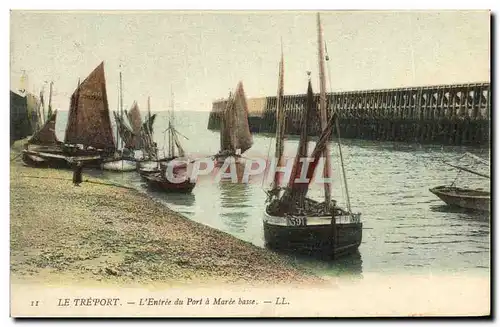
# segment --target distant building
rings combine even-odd
[[[12,91],[10,91],[10,141],[11,145],[17,140],[22,139],[32,134],[34,129],[32,125],[32,120],[29,114],[27,97]],[[36,110],[31,111],[36,113]]]

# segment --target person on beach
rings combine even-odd
[[[79,161],[75,166],[73,172],[73,182],[74,186],[81,186],[79,185],[82,181],[82,175],[83,165],[81,161]]]

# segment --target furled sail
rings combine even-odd
[[[300,177],[303,163],[300,161],[308,158],[308,145],[311,126],[311,122],[315,113],[314,108],[314,102],[311,82],[309,80],[308,86],[306,108],[303,112],[302,118],[300,139],[296,156],[292,170],[291,178],[288,184],[288,189],[283,198],[288,202],[293,203],[299,202],[301,204],[307,192],[308,187],[308,183],[304,183],[296,182],[295,180]]]
[[[55,131],[57,112],[57,110],[55,110],[42,127],[29,139],[28,143],[38,145],[55,145],[61,143],[57,138]]]
[[[298,205],[303,207],[310,183],[313,179],[316,168],[329,142],[329,139],[333,130],[333,127],[337,118],[337,114],[335,112],[329,120],[314,148],[310,156],[305,156],[301,158],[308,158],[310,162],[307,169],[305,176],[306,181],[302,182],[295,182],[295,178],[300,178],[302,166],[298,164],[297,156],[292,174],[292,178],[286,193],[283,198],[283,202],[289,205]],[[299,165],[301,169],[298,169]]]
[[[241,149],[241,153],[243,153],[249,149],[252,146],[253,142],[252,134],[251,134],[248,122],[248,107],[242,82],[239,82],[234,96],[234,105],[233,110],[234,114],[233,118],[234,124],[232,125],[234,136],[234,141],[233,146],[234,150]]]
[[[134,147],[136,136],[132,129],[128,126],[126,124],[122,117],[116,112],[113,112],[119,135],[122,140],[124,144],[124,147],[129,149],[133,149]]]
[[[47,119],[45,115],[45,106],[43,90],[41,91],[40,92],[40,97],[39,95],[40,103],[38,109],[39,128],[40,130],[45,123]]]
[[[110,119],[105,81],[104,66],[103,61],[77,88],[71,97],[71,101],[65,137],[65,143],[74,144],[80,144],[100,149],[112,150],[116,149],[113,136]]]
[[[306,183],[307,187],[302,189],[304,192],[301,196],[305,197],[307,193],[309,185],[314,176],[314,173],[317,166],[321,157],[323,157],[324,152],[327,148],[329,143],[329,139],[333,129],[334,124],[337,118],[337,114],[335,112],[330,119],[325,127],[310,156],[310,162],[306,176],[307,181]]]
[[[128,120],[133,132],[135,135],[132,146],[133,146],[133,149],[141,149],[142,147],[141,136],[140,138],[141,133],[142,121],[140,111],[138,105],[136,101],[134,101],[134,102],[131,109],[127,112],[127,116]]]
[[[157,114],[150,115],[148,112],[148,117],[142,125],[141,128],[141,137],[143,148],[144,153],[147,154],[150,159],[157,159],[157,149],[153,140],[153,125]]]

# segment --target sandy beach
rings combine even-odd
[[[72,186],[72,171],[24,167],[18,156],[11,162],[10,177],[11,277],[13,282],[63,283],[155,283],[170,284],[223,282],[252,284],[273,283],[314,283],[322,281],[310,273],[297,268],[283,258],[269,251],[237,239],[227,234],[194,222],[135,190],[113,185],[109,182],[84,175],[81,187]],[[11,160],[19,153],[20,144],[15,144],[11,150]]]

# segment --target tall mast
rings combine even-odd
[[[119,91],[120,99],[119,103],[120,105],[120,117],[123,121],[123,97],[122,80],[122,73],[120,68],[119,77],[119,81],[120,93]],[[123,144],[123,140],[121,140],[121,147]],[[121,69],[121,64],[120,67]]]
[[[149,149],[151,148],[152,143],[152,139],[151,132],[149,127],[151,115],[150,96],[148,96],[147,103],[147,114],[145,122],[145,131],[144,135],[145,141],[145,145],[147,146],[143,146],[143,153],[144,153],[146,148]],[[152,152],[149,150],[148,153]]]
[[[317,17],[318,39],[318,57],[319,67],[320,89],[320,122],[322,131],[324,131],[327,125],[326,97],[325,90],[325,74],[324,61],[323,40],[321,23],[320,19],[320,15],[318,12]],[[324,150],[323,155],[325,161],[324,168],[324,176],[328,181],[324,183],[325,201],[325,210],[330,211],[331,195],[331,185],[329,180],[331,175],[330,150],[328,141]]]
[[[119,122],[116,121],[116,119],[115,118],[116,127],[116,143],[118,148],[119,138],[120,140],[119,129]],[[118,115],[120,111],[120,88],[118,93],[117,100],[117,114],[114,118],[119,117]]]
[[[238,90],[236,90],[236,91],[231,102],[229,114],[230,114],[230,124],[228,124],[230,129],[231,150],[233,151],[233,155],[236,151],[236,140],[237,134],[235,133],[239,130],[235,127],[240,125],[237,120],[236,107],[236,101],[238,93],[237,94]]]
[[[171,89],[171,111],[172,127],[174,124],[174,117],[175,119],[174,112],[174,96],[172,86]]]
[[[148,96],[147,106],[148,112],[148,120],[151,116],[150,101],[150,96]]]
[[[351,207],[348,186],[347,179],[344,162],[343,160],[341,140],[340,129],[338,117],[337,110],[332,114],[337,114],[337,117],[335,117],[335,125],[337,132],[339,155],[341,165],[345,191],[346,201],[348,212],[351,213]],[[331,82],[331,76],[330,65],[328,64],[328,74],[329,78],[330,92],[332,92],[331,87],[332,83]],[[330,62],[329,61],[329,57],[327,47],[325,42],[326,60],[328,62]]]
[[[19,91],[24,95],[28,94],[27,93],[27,89],[29,84],[28,83],[28,77],[25,70],[21,70],[22,74],[20,78],[20,84]]]
[[[174,139],[174,128],[173,124],[174,116],[174,104],[173,91],[171,87],[171,107],[169,123],[169,137],[168,141],[169,151],[169,157],[171,157],[175,156]]]
[[[152,138],[150,126],[151,114],[151,109],[150,96],[148,96],[147,104],[147,108],[148,112],[146,122],[146,132],[148,135],[148,142],[151,144],[152,144],[152,140],[149,140],[151,138]]]
[[[45,122],[46,121],[45,116],[45,106],[43,92],[44,94],[44,86],[43,86],[40,92],[40,102],[38,110],[39,124],[39,128],[41,128]]]
[[[49,87],[49,96],[48,111],[47,115],[49,118],[52,114],[52,97],[53,85],[53,81],[51,81]]]
[[[226,134],[227,124],[227,108],[231,100],[231,93],[230,91],[226,103],[225,101],[225,105],[223,101],[223,107],[221,104],[220,119],[220,130],[219,128],[220,134],[220,151],[226,150],[225,149],[225,145],[227,133]]]
[[[279,75],[277,96],[276,109],[276,120],[277,124],[276,131],[276,145],[275,154],[276,164],[279,168],[282,164],[282,158],[284,150],[283,136],[284,132],[284,109],[282,104],[284,89],[284,68],[283,45],[281,40],[281,58],[279,68]],[[275,173],[274,178],[274,183],[273,188],[276,189],[279,187],[280,182],[279,173]]]

